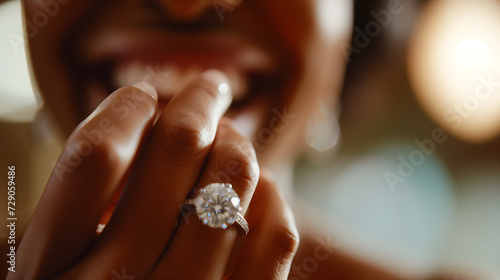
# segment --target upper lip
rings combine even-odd
[[[175,62],[199,64],[215,67],[229,63],[233,66],[247,72],[258,72],[264,74],[275,72],[276,64],[271,55],[260,48],[237,36],[220,32],[180,33],[156,30],[149,31],[135,31],[104,33],[99,34],[85,49],[80,52],[84,61],[91,64],[97,64],[104,61],[116,61],[139,58],[150,63],[162,63]]]

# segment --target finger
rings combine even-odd
[[[263,172],[260,179],[255,193],[248,211],[247,218],[251,231],[246,237],[240,251],[233,272],[226,279],[236,279],[240,280],[251,279],[287,279],[293,258],[299,245],[299,238],[292,212],[278,193],[275,185],[271,183],[268,176]]]
[[[237,232],[234,225],[227,229],[214,229],[203,224],[198,218],[195,211],[181,213],[182,218],[174,237],[169,246],[168,250],[155,270],[152,279],[164,279],[168,276],[174,279],[222,279],[225,267],[231,251]],[[251,142],[234,130],[230,120],[224,118],[219,125],[218,131],[205,168],[197,185],[198,190],[212,183],[230,183],[240,199],[241,212],[243,216],[249,204],[257,183],[259,170],[255,153]],[[191,269],[192,264],[196,264],[196,269]]]
[[[126,273],[142,279],[160,257],[170,238],[178,217],[181,204],[195,184],[215,136],[218,122],[229,106],[232,97],[227,92],[229,84],[224,74],[215,70],[209,70],[201,74],[199,78],[174,97],[166,107],[155,126],[155,130],[140,159],[129,184],[125,189],[112,217],[92,250],[78,268],[73,271],[75,275],[89,271],[89,267],[101,269],[96,274],[113,276],[110,271],[126,268]]]
[[[94,238],[97,225],[114,190],[131,164],[140,142],[150,129],[157,109],[156,92],[150,84],[138,83],[131,87],[124,87],[114,92],[85,120],[78,126],[68,140],[57,162],[29,226],[18,250],[18,272],[10,275],[11,279],[20,279],[27,275],[31,278],[44,279],[64,270],[84,253]]]

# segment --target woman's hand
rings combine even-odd
[[[157,94],[150,84],[144,83],[122,88],[110,95],[71,135],[57,163],[19,248],[16,272],[8,274],[8,279],[220,279],[230,273],[229,279],[286,279],[298,244],[298,237],[292,214],[266,175],[259,178],[259,168],[252,144],[232,128],[231,121],[222,117],[232,101],[226,77],[219,71],[208,69],[170,101],[156,123],[157,107]],[[203,225],[194,212],[181,211],[183,203],[193,190],[215,182],[231,184],[241,200],[242,214],[248,213],[250,233],[237,239],[240,246],[233,246],[237,236],[236,229],[213,229]],[[103,216],[109,220],[101,235],[96,235],[96,229]],[[114,196],[119,199],[112,216],[106,211]]]

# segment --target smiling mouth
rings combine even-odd
[[[264,103],[268,103],[268,96],[275,87],[279,72],[275,59],[261,49],[234,35],[217,32],[191,33],[174,33],[163,31],[124,32],[104,33],[97,35],[84,50],[78,50],[82,55],[79,60],[84,61],[84,72],[88,73],[86,89],[83,93],[86,105],[92,110],[113,91],[121,87],[133,84],[139,81],[145,81],[151,83],[157,90],[159,98],[159,109],[160,113],[168,102],[187,84],[205,70],[214,68],[225,72],[229,79],[233,94],[233,101],[227,115],[237,122],[251,127],[242,128],[241,133],[249,137],[262,119],[262,107],[266,107]]]

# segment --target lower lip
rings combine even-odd
[[[256,133],[266,114],[265,113],[269,103],[264,94],[260,94],[254,98],[253,98],[243,105],[236,108],[231,107],[225,115],[227,117],[233,120],[234,124],[233,126],[236,131],[249,139]],[[86,100],[87,108],[91,109],[86,113],[88,115],[109,95],[105,88],[100,84],[96,82],[88,82],[86,90]],[[160,116],[170,99],[160,98],[158,102],[158,113],[156,119]]]
[[[237,101],[243,99],[248,90],[247,88],[249,76],[247,72],[239,68],[229,61],[219,60],[212,57],[204,56],[203,60],[201,59],[195,63],[193,61],[189,62],[185,60],[177,58],[165,61],[158,57],[155,63],[150,63],[139,60],[118,63],[113,68],[111,82],[116,88],[126,86],[141,81],[145,81],[150,83],[156,88],[160,98],[170,99],[189,83],[195,79],[202,71],[213,68],[222,70],[228,77],[233,90],[233,100]]]
[[[249,139],[256,134],[259,127],[264,120],[266,110],[268,109],[268,105],[269,103],[265,97],[265,95],[261,95],[252,100],[243,107],[236,110],[230,109],[225,116],[233,120],[234,124],[233,128],[239,133],[245,137]]]

